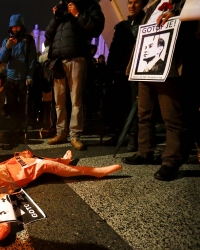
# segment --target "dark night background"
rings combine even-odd
[[[38,26],[39,30],[45,30],[47,26],[53,15],[52,11],[53,5],[54,7],[57,3],[58,5],[59,0],[9,0],[0,0],[0,15],[1,19],[0,26],[0,47],[2,43],[4,38],[8,37],[8,28],[9,24],[10,16],[14,14],[22,14],[24,19],[25,25],[27,29],[27,33],[30,33],[34,28],[36,23]]]

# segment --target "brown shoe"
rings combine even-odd
[[[56,136],[49,140],[48,141],[49,146],[50,145],[61,144],[62,143],[66,143],[67,141],[67,137],[65,136],[60,135],[56,135]]]
[[[78,139],[71,139],[71,143],[74,147],[75,149],[79,150],[83,150],[85,147],[82,142]]]

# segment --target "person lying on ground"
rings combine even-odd
[[[51,173],[59,176],[66,177],[80,176],[85,175],[100,178],[117,171],[121,170],[122,166],[118,164],[102,167],[77,166],[73,166],[69,165],[72,158],[72,154],[69,149],[63,157],[64,158],[43,158],[33,155],[30,151],[26,150],[21,152],[16,152],[13,157],[4,162],[0,163],[0,187],[6,187],[9,194],[13,193],[20,188],[26,185],[44,173]],[[10,223],[0,223],[0,240],[4,239],[10,232]]]

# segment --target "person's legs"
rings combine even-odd
[[[71,116],[69,127],[70,131],[70,137],[71,143],[75,148],[80,150],[84,147],[82,143],[80,141],[80,135],[83,130],[84,121],[83,120],[83,93],[86,77],[87,66],[87,62],[85,58],[81,57],[77,57],[79,58],[75,58],[67,63],[67,70],[68,82],[70,93],[72,107]]]
[[[54,94],[56,106],[57,123],[56,124],[57,135],[53,138],[48,141],[48,144],[52,145],[55,144],[59,143],[63,143],[67,141],[67,137],[68,125],[67,120],[66,101],[66,92],[67,86],[66,88],[67,83],[67,79],[65,78],[61,79],[54,79]],[[66,72],[66,68],[64,66],[64,68]]]
[[[154,111],[155,101],[157,97],[157,94],[155,89],[153,85],[153,83],[149,82],[147,83],[143,82],[139,82],[138,87],[138,117],[139,121],[138,126],[139,126],[138,137],[138,149],[137,153],[130,157],[123,158],[122,160],[124,163],[136,165],[143,164],[150,164],[154,161],[153,160],[155,145],[155,137],[154,133],[155,131],[154,126],[155,128],[154,119]]]
[[[18,96],[19,106],[18,113],[16,115],[16,120],[17,126],[19,131],[23,131],[23,130],[25,127],[25,122],[27,118],[27,122],[28,122],[29,116],[29,110],[28,108],[28,113],[26,118],[25,112],[26,105],[28,105],[28,103],[26,103],[27,87],[25,81],[20,81],[19,86],[19,92]],[[29,88],[31,87],[29,86],[28,86]]]
[[[161,110],[162,117],[166,127],[166,146],[165,150],[162,155],[163,165],[173,166],[177,164],[177,163],[180,164],[182,157],[180,150],[180,141],[182,129],[182,117],[180,97],[180,87],[179,83],[174,80],[170,80],[168,79],[161,85],[157,84],[158,87],[159,97],[158,97]]]
[[[11,120],[9,124],[8,125],[10,130],[13,131],[17,128],[17,116],[19,112],[19,104],[18,100],[19,90],[19,84],[16,84],[18,83],[14,81],[10,81],[8,78],[6,85],[6,90],[7,106],[9,113],[11,117]]]
[[[151,82],[147,83],[143,82],[139,83],[138,104],[138,116],[139,122],[138,127],[139,125],[138,142],[138,150],[137,154],[143,157],[144,158],[153,157],[154,152],[155,148],[155,134],[154,113],[155,101],[157,97],[157,95],[156,90]]]
[[[181,165],[182,159],[181,150],[180,145],[181,147],[181,142],[182,122],[182,117],[180,97],[180,87],[178,79],[167,79],[162,85],[158,85],[157,87],[159,94],[159,102],[161,110],[162,117],[166,127],[166,147],[162,155],[162,165],[160,169],[154,174],[154,177],[159,180],[168,181],[174,180],[178,174],[179,168]]]

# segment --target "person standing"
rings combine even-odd
[[[179,169],[182,163],[181,144],[181,136],[183,129],[181,98],[181,87],[180,78],[178,72],[177,64],[180,58],[176,56],[180,44],[176,44],[174,55],[168,76],[165,82],[139,82],[138,101],[139,132],[138,135],[138,151],[132,156],[123,158],[122,161],[127,164],[137,165],[148,164],[153,164],[154,162],[155,137],[154,130],[154,111],[156,100],[158,100],[163,120],[166,127],[166,147],[162,155],[162,164],[159,170],[154,174],[154,178],[163,181],[170,181],[175,179],[178,175]],[[173,6],[172,10],[161,13],[158,8],[164,3],[164,0],[155,0],[149,7],[144,18],[143,23],[152,23],[157,22],[158,25],[164,25],[169,18],[180,14],[180,4],[184,1],[178,0],[171,0]]]
[[[132,50],[136,41],[139,26],[141,23],[145,15],[143,9],[149,1],[147,0],[128,0],[127,5],[129,15],[127,19],[118,23],[114,28],[115,30],[112,42],[110,46],[109,53],[107,61],[107,65],[108,77],[109,81],[107,84],[107,96],[106,98],[107,102],[106,125],[109,129],[113,130],[115,135],[110,139],[104,142],[104,145],[109,146],[115,146],[117,143],[119,135],[122,129],[130,111],[132,106],[136,100],[137,96],[137,83],[128,81],[128,76],[125,74],[128,63],[131,56]],[[133,122],[133,126],[129,135],[129,144],[127,148],[128,151],[133,151],[137,150],[137,122]]]
[[[36,49],[35,42],[32,36],[26,33],[26,29],[25,27],[23,18],[21,14],[15,14],[10,17],[9,27],[9,31],[10,37],[5,39],[2,44],[2,48],[0,54],[0,61],[7,64],[7,75],[6,88],[7,106],[11,117],[11,121],[9,124],[11,125],[10,130],[15,133],[18,131],[22,132],[24,128],[25,116],[25,105],[26,99],[27,85],[33,85],[33,76],[35,68],[36,62]]]
[[[75,149],[80,150],[85,148],[83,144],[80,140],[80,135],[83,130],[83,102],[82,100],[87,71],[87,58],[90,58],[91,41],[93,37],[98,37],[101,33],[103,31],[105,19],[100,6],[95,0],[81,0],[73,1],[73,0],[69,3],[63,2],[53,8],[54,17],[50,22],[46,30],[45,35],[46,39],[51,43],[49,54],[49,59],[59,59],[62,61],[62,65],[65,72],[65,77],[61,79],[54,79],[54,92],[56,105],[57,121],[56,129],[58,134],[47,142],[51,145],[67,142],[67,134],[69,133],[71,143]],[[68,91],[70,92],[71,106],[71,116],[67,110],[66,106],[67,100],[67,95]]]

